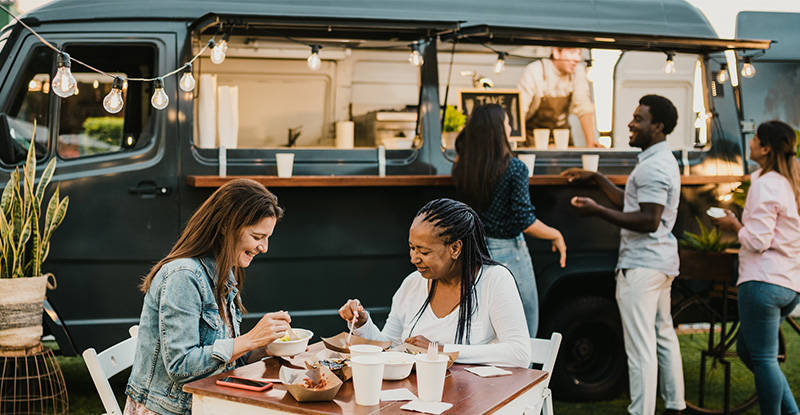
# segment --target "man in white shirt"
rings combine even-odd
[[[549,59],[541,59],[530,64],[525,69],[517,87],[520,92],[521,113],[525,114],[528,145],[533,145],[533,130],[538,128],[553,129],[569,128],[568,115],[573,112],[579,119],[588,147],[602,147],[595,139],[594,105],[591,100],[585,65],[581,64],[581,48],[553,48]]]

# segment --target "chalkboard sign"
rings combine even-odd
[[[504,108],[508,115],[509,121],[512,131],[508,141],[525,141],[525,120],[521,110],[520,99],[518,90],[507,89],[505,90],[459,90],[460,97],[459,99],[460,109],[465,115],[469,116],[474,107],[487,104],[497,104]]]

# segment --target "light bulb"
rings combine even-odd
[[[667,58],[666,63],[664,67],[664,72],[668,74],[675,74],[676,72],[676,67],[673,59],[674,55],[673,53],[667,53]]]
[[[114,114],[118,113],[123,107],[124,103],[124,99],[122,94],[122,90],[123,80],[119,77],[115,77],[112,84],[112,89],[110,93],[104,98],[103,102],[103,106],[108,113]]]
[[[593,61],[592,59],[588,59],[584,62],[586,62],[586,75],[587,81],[592,82],[594,82],[594,76]]]
[[[51,87],[54,93],[62,98],[66,98],[76,93],[77,86],[77,82],[73,76],[70,69],[70,59],[67,53],[63,52],[59,54],[58,61],[58,69],[56,74],[52,81]]]
[[[321,66],[321,60],[319,56],[319,49],[322,47],[319,45],[311,45],[311,53],[307,60],[307,64],[309,69],[313,71],[318,70]]]
[[[717,83],[722,84],[726,82],[728,80],[729,76],[727,68],[727,63],[722,63],[720,66],[720,70],[717,75],[716,79]]]
[[[192,74],[192,66],[189,62],[185,66],[185,70],[183,75],[179,83],[180,89],[186,92],[191,92],[195,88],[196,82]]]
[[[211,61],[216,64],[221,64],[225,60],[228,47],[228,41],[230,37],[230,32],[226,31],[223,35],[219,43],[218,43],[212,48],[211,55]]]
[[[412,51],[409,57],[409,62],[415,66],[419,67],[423,65],[424,64],[424,60],[422,56],[419,51],[419,45],[415,43],[411,45],[412,49]]]
[[[744,62],[741,73],[743,77],[747,78],[751,78],[755,76],[756,72],[756,70],[753,64],[752,63],[752,58],[750,57],[746,57],[745,59],[744,57]]]
[[[163,88],[164,88],[164,83],[162,78],[157,78],[155,82],[155,90],[153,95],[151,99],[151,102],[154,108],[161,110],[167,107],[169,99]]]
[[[505,52],[498,52],[498,58],[494,66],[494,73],[499,74],[503,72],[505,68]]]

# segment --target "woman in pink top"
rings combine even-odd
[[[778,346],[778,333],[780,322],[793,310],[800,300],[800,217],[798,210],[800,195],[800,167],[795,157],[796,139],[795,131],[788,125],[780,121],[771,121],[760,124],[750,144],[750,158],[762,167],[752,175],[741,224],[729,210],[726,216],[713,222],[724,230],[736,231],[741,245],[739,256],[738,303],[740,329],[737,341],[737,351],[741,359],[754,374],[761,415],[800,414],[789,385],[777,362]]]

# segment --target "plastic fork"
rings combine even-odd
[[[427,359],[433,361],[438,360],[438,344],[435,342],[430,342],[428,346],[427,355]]]

